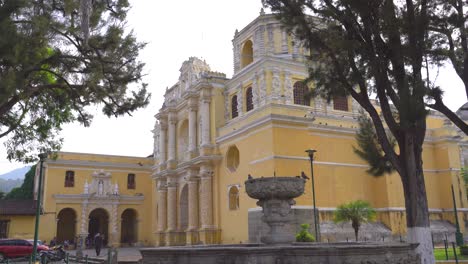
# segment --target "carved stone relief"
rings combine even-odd
[[[253,99],[252,97],[254,109],[258,107],[259,105],[259,88],[257,84],[257,75],[255,74],[252,78],[252,85]]]
[[[274,54],[274,29],[273,25],[269,24],[268,26],[267,24],[268,40],[267,54],[270,55]]]
[[[281,94],[280,88],[281,90],[280,84],[280,80],[279,71],[277,68],[273,68],[272,71],[272,92],[271,96],[272,100],[276,100],[280,98],[280,92]]]
[[[154,152],[154,159],[158,159],[159,158],[160,150],[159,152],[160,142],[160,133],[161,127],[158,121],[156,121],[155,124],[153,131],[154,147],[153,154]]]
[[[285,103],[288,104],[293,104],[293,86],[292,82],[291,73],[287,71],[284,72],[285,81],[284,86],[284,90],[283,94],[285,99]]]
[[[242,82],[239,86],[237,96],[237,101],[238,115],[241,116],[243,112],[243,99]]]
[[[259,106],[261,106],[265,104],[266,100],[266,90],[265,73],[262,69],[258,75],[259,80],[258,81],[259,102]]]

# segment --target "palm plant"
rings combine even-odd
[[[367,201],[357,200],[345,204],[339,205],[337,209],[334,214],[334,221],[335,223],[351,221],[352,226],[355,232],[356,241],[358,241],[358,235],[359,229],[362,223],[370,222],[375,220],[376,214],[375,210],[373,209]]]

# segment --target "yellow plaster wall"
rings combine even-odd
[[[153,191],[154,184],[151,178],[149,169],[125,167],[125,164],[134,166],[140,163],[144,165],[151,165],[154,159],[148,158],[100,155],[71,153],[59,153],[57,163],[46,163],[44,193],[44,213],[40,218],[40,239],[49,241],[56,235],[57,229],[57,218],[60,211],[65,208],[72,208],[77,215],[76,232],[77,236],[80,231],[79,223],[81,218],[81,204],[76,204],[71,202],[57,203],[54,197],[55,194],[79,194],[83,193],[83,187],[86,181],[90,184],[92,180],[92,173],[96,171],[103,170],[112,174],[112,184],[118,183],[120,195],[144,195],[145,199],[142,204],[136,205],[121,204],[118,208],[118,228],[120,231],[120,217],[122,212],[127,208],[134,208],[137,212],[139,222],[138,239],[145,244],[152,244],[154,240],[152,232],[149,232],[143,227],[152,225]],[[64,187],[65,177],[66,170],[72,170],[75,172],[74,187]],[[136,189],[127,189],[127,177],[129,173],[135,173]],[[72,165],[60,164],[60,160],[69,161],[88,161],[95,165]],[[113,167],[113,165],[119,165],[119,167]]]
[[[9,220],[8,233],[7,237],[10,238],[33,239],[34,237],[34,231],[35,217],[33,216],[0,216],[0,220]],[[38,239],[42,240],[42,238]]]

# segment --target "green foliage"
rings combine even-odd
[[[301,230],[300,232],[296,234],[296,241],[299,242],[314,242],[315,240],[314,236],[310,233],[309,234],[308,228],[309,230],[309,224],[301,224]]]
[[[36,160],[37,154],[58,150],[63,142],[59,135],[62,125],[76,121],[88,127],[93,117],[89,112],[90,106],[99,105],[107,116],[118,116],[131,113],[149,104],[149,94],[142,80],[144,64],[138,60],[139,52],[146,44],[138,42],[132,32],[126,33],[126,15],[129,9],[128,0],[72,0],[62,1],[48,0],[40,1],[18,0],[0,1],[0,138],[6,138],[7,158],[28,162]],[[87,1],[92,7],[86,12],[79,6],[82,1]]]
[[[4,199],[31,199],[33,198],[34,186],[34,177],[35,175],[36,165],[33,165],[30,169],[25,175],[25,177],[22,185],[19,187],[13,189],[6,195]]]
[[[5,193],[1,191],[0,192],[0,200],[1,200],[5,197]]]
[[[376,214],[375,210],[373,209],[367,201],[358,200],[345,204],[339,205],[334,213],[334,221],[337,223],[342,222],[346,222],[350,221],[355,232],[356,241],[358,241],[358,235],[359,229],[362,223],[371,222],[375,220]]]
[[[371,119],[362,111],[361,111],[358,119],[359,129],[356,135],[356,140],[358,144],[358,147],[353,147],[354,152],[362,159],[368,163],[370,167],[367,171],[370,174],[374,176],[381,176],[386,173],[390,173],[394,171],[394,169],[391,163],[385,155],[383,150],[378,140],[376,132]],[[389,141],[393,148],[395,147],[396,143],[395,139],[390,136]]]
[[[462,167],[460,171],[460,174],[463,179],[464,185],[465,186],[465,190],[468,196],[468,168],[466,167]]]

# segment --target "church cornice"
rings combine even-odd
[[[92,194],[54,194],[53,197],[56,203],[69,203],[80,204],[84,203],[93,204],[142,204],[145,198],[143,194],[134,196],[128,195],[113,195],[102,197],[93,196]]]
[[[223,159],[223,155],[210,155],[208,156],[200,156],[196,157],[191,160],[183,162],[178,164],[177,168],[172,170],[167,170],[167,169],[162,171],[153,173],[152,175],[153,179],[157,179],[184,175],[186,173],[187,169],[194,169],[198,168],[207,163],[212,165],[217,162]]]
[[[46,163],[49,168],[56,167],[63,167],[78,166],[82,167],[103,168],[112,168],[127,169],[133,171],[150,172],[152,165],[148,165],[139,163],[131,163],[109,162],[90,161],[78,160],[68,160],[58,159],[56,160],[48,160]]]

